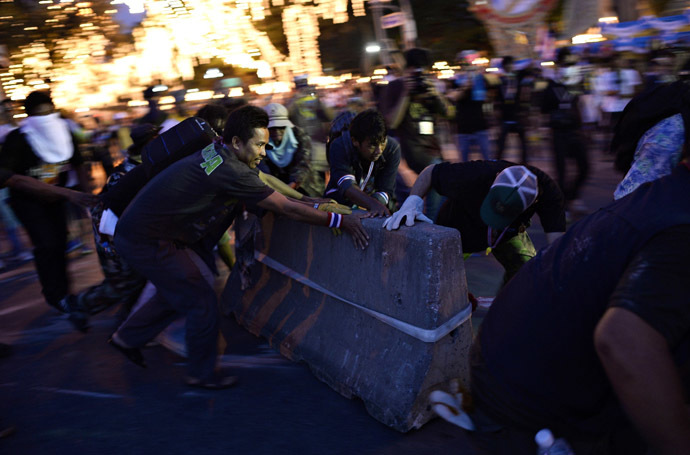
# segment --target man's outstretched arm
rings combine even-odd
[[[596,350],[617,396],[631,420],[650,444],[658,453],[666,455],[685,453],[690,453],[690,411],[685,403],[685,396],[681,380],[670,353],[668,344],[665,338],[636,314],[623,308],[609,308],[596,327],[594,339]]]
[[[359,214],[343,215],[329,213],[317,210],[307,204],[303,204],[289,199],[278,193],[274,192],[271,195],[259,202],[258,206],[262,208],[288,217],[295,220],[315,225],[334,227],[338,227],[349,233],[352,237],[356,247],[363,249],[368,245],[369,236],[364,229],[361,223]],[[334,218],[341,217],[341,224],[338,226],[331,226],[331,222]]]
[[[92,194],[72,190],[44,183],[34,178],[17,174],[13,174],[4,181],[4,185],[13,189],[30,193],[44,200],[52,200],[65,199],[78,205],[86,207],[93,207],[99,200],[98,196]]]

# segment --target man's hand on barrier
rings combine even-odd
[[[367,218],[378,217],[386,217],[390,216],[390,212],[387,207],[376,199],[372,199],[373,201],[370,206],[367,213],[363,217]]]
[[[343,215],[342,223],[340,227],[351,235],[357,249],[365,249],[368,245],[369,236],[363,227],[360,220],[362,216],[361,214],[351,214],[349,215]]]
[[[420,196],[411,195],[404,202],[399,211],[398,211],[384,221],[383,226],[388,230],[393,230],[398,229],[403,219],[406,218],[405,224],[408,226],[413,226],[415,219],[421,221],[429,223],[434,223],[430,219],[423,214],[424,201]]]

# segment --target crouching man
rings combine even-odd
[[[328,155],[331,173],[325,196],[347,205],[356,205],[369,211],[369,216],[389,216],[395,207],[395,181],[400,159],[400,147],[397,141],[386,134],[387,129],[383,116],[375,109],[368,109],[358,114],[352,121],[349,128],[330,145]]]

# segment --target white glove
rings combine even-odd
[[[404,202],[399,211],[395,212],[392,216],[386,219],[382,226],[388,230],[393,230],[398,229],[404,217],[406,219],[406,226],[413,226],[415,219],[421,221],[434,224],[431,220],[423,214],[424,202],[419,196],[411,195]]]

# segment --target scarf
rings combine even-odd
[[[54,113],[49,115],[37,116],[30,116],[25,119],[20,129],[26,136],[29,143],[37,157],[46,163],[57,163],[65,161],[71,158],[74,150],[71,135],[67,122],[60,118],[58,113]]]
[[[267,150],[266,152],[271,161],[280,168],[284,168],[292,161],[295,151],[297,150],[298,142],[291,127],[286,127],[284,135],[280,145],[276,146],[269,138],[269,144],[274,148],[271,150]]]

